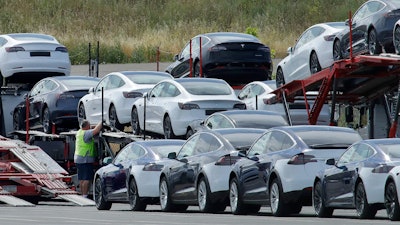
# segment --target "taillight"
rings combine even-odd
[[[179,108],[183,110],[187,110],[198,109],[200,108],[199,105],[191,103],[178,103]]]
[[[58,97],[59,100],[72,99],[76,97],[72,94],[66,93],[62,93],[64,94],[60,94]]]
[[[228,49],[226,47],[217,45],[218,46],[214,46],[209,49],[209,51],[215,51],[213,52],[218,51],[224,51]]]
[[[124,91],[123,94],[124,97],[127,98],[136,98],[143,97],[143,94],[140,92],[128,92]]]
[[[242,110],[246,109],[246,104],[242,103],[237,103],[232,107],[235,109],[241,109]]]
[[[161,171],[164,166],[159,164],[153,163],[149,163],[147,164],[143,167],[143,171]]]
[[[372,173],[387,173],[395,166],[384,165],[380,165],[376,167],[372,170]]]
[[[324,36],[324,40],[327,41],[333,41],[336,35],[334,34],[332,35],[328,35]]]
[[[68,51],[66,47],[58,47],[54,50],[57,51],[67,53]]]
[[[300,165],[312,162],[317,162],[317,161],[313,155],[305,155],[303,152],[292,157],[288,162],[288,164],[296,165]]]
[[[236,163],[241,157],[240,156],[236,156],[226,155],[224,156],[223,156],[219,159],[218,160],[215,164],[216,165],[232,165]]]
[[[24,51],[26,50],[22,47],[6,47],[5,50],[6,48],[6,52],[13,52]]]

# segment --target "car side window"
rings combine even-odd
[[[193,155],[195,151],[195,147],[200,135],[193,135],[182,147],[178,154],[177,155],[177,159],[179,160]]]
[[[339,167],[343,166],[351,161],[351,158],[356,149],[355,146],[356,145],[354,145],[350,147],[347,151],[343,153],[341,157],[339,159],[337,163],[338,168]]]
[[[267,142],[266,150],[269,152],[279,151],[280,150],[285,149],[283,144],[285,140],[287,135],[285,133],[278,131],[272,131],[272,133]]]
[[[0,47],[4,46],[8,41],[4,38],[0,37]]]
[[[220,144],[216,137],[213,135],[207,133],[203,133],[199,135],[200,137],[197,142],[196,145],[194,153],[194,155],[206,153],[208,152],[217,150],[220,146]]]
[[[157,97],[161,96],[162,92],[163,89],[165,84],[163,83],[161,83],[157,85],[150,91],[149,96],[149,97],[154,98],[152,97]]]
[[[261,85],[255,84],[254,84],[252,88],[252,91],[254,96],[256,95],[260,95],[264,93],[265,91],[265,90]]]
[[[43,89],[44,83],[44,81],[41,81],[37,83],[31,90],[29,94],[30,97],[33,97],[41,93]]]
[[[56,89],[58,85],[53,81],[52,80],[48,80],[44,82],[44,84],[43,89],[44,89],[43,93],[47,93],[52,91]]]
[[[188,42],[186,46],[184,48],[179,55],[179,59],[178,60],[182,59],[183,58],[189,58],[190,52],[190,42]]]
[[[308,42],[311,38],[311,32],[312,31],[308,30],[304,32],[297,42],[295,46],[295,49],[294,50],[298,49]]]
[[[180,93],[180,92],[176,86],[172,84],[168,83],[165,83],[165,84],[161,92],[159,97],[174,97],[179,95]]]
[[[233,128],[234,126],[227,118],[219,114],[217,114],[209,117],[205,123],[205,126],[209,128],[210,129],[227,128]]]
[[[257,155],[266,154],[268,149],[267,150],[266,145],[271,136],[271,132],[266,132],[268,133],[263,134],[253,145],[249,151],[248,154],[249,158],[250,157]]]
[[[97,92],[101,92],[102,89],[106,90],[106,85],[109,81],[109,76],[104,78],[103,78],[96,87],[95,91]]]
[[[118,88],[124,85],[124,81],[119,77],[114,75],[110,75],[106,86],[106,90],[108,90]]]
[[[141,157],[145,154],[145,150],[139,145],[134,144],[134,145],[131,146],[130,151],[129,150],[125,160],[135,160]]]
[[[365,144],[358,144],[356,145],[355,146],[355,150],[350,160],[350,162],[355,162],[362,161],[366,159],[372,155],[373,153],[373,151],[371,147]]]
[[[243,88],[243,90],[239,93],[238,98],[242,100],[245,99],[251,98],[251,87],[252,85],[250,84]]]

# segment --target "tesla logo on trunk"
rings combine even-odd
[[[241,47],[244,48],[245,46],[245,44],[241,44]]]

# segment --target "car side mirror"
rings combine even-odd
[[[293,49],[294,48],[290,47],[287,49],[287,53],[290,54],[292,53]]]
[[[326,162],[327,165],[335,165],[335,159],[333,158],[329,158],[331,159],[327,159]]]
[[[177,61],[179,59],[179,55],[177,54],[173,57],[173,61]]]
[[[176,155],[177,157],[176,152],[170,152],[167,157],[170,159],[176,159]]]
[[[93,93],[94,91],[94,87],[90,87],[88,91],[88,93]]]
[[[111,163],[112,161],[112,157],[105,157],[102,161],[103,166],[104,165],[107,165]]]

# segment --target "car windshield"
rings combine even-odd
[[[88,79],[66,79],[62,81],[67,87],[93,87],[97,85],[98,81],[99,80],[93,79],[94,80]]]
[[[346,148],[352,144],[356,142],[362,140],[359,134],[351,132],[336,131],[330,130],[317,130],[307,131],[303,130],[301,131],[297,131],[296,134],[311,148],[315,149],[334,148]]]
[[[155,84],[159,82],[168,78],[169,78],[168,76],[153,74],[136,74],[132,75],[126,75],[130,80],[137,84]]]
[[[197,82],[181,82],[181,84],[190,94],[195,95],[228,95],[232,94],[230,87],[227,84],[218,82],[203,81],[199,81]]]
[[[388,155],[391,159],[396,158],[400,158],[400,150],[399,145],[398,143],[394,144],[382,143],[383,144],[378,144],[379,148],[381,148],[384,153]]]
[[[151,146],[151,149],[161,158],[167,158],[168,154],[171,152],[178,152],[182,146],[183,145],[161,145],[157,146]]]

